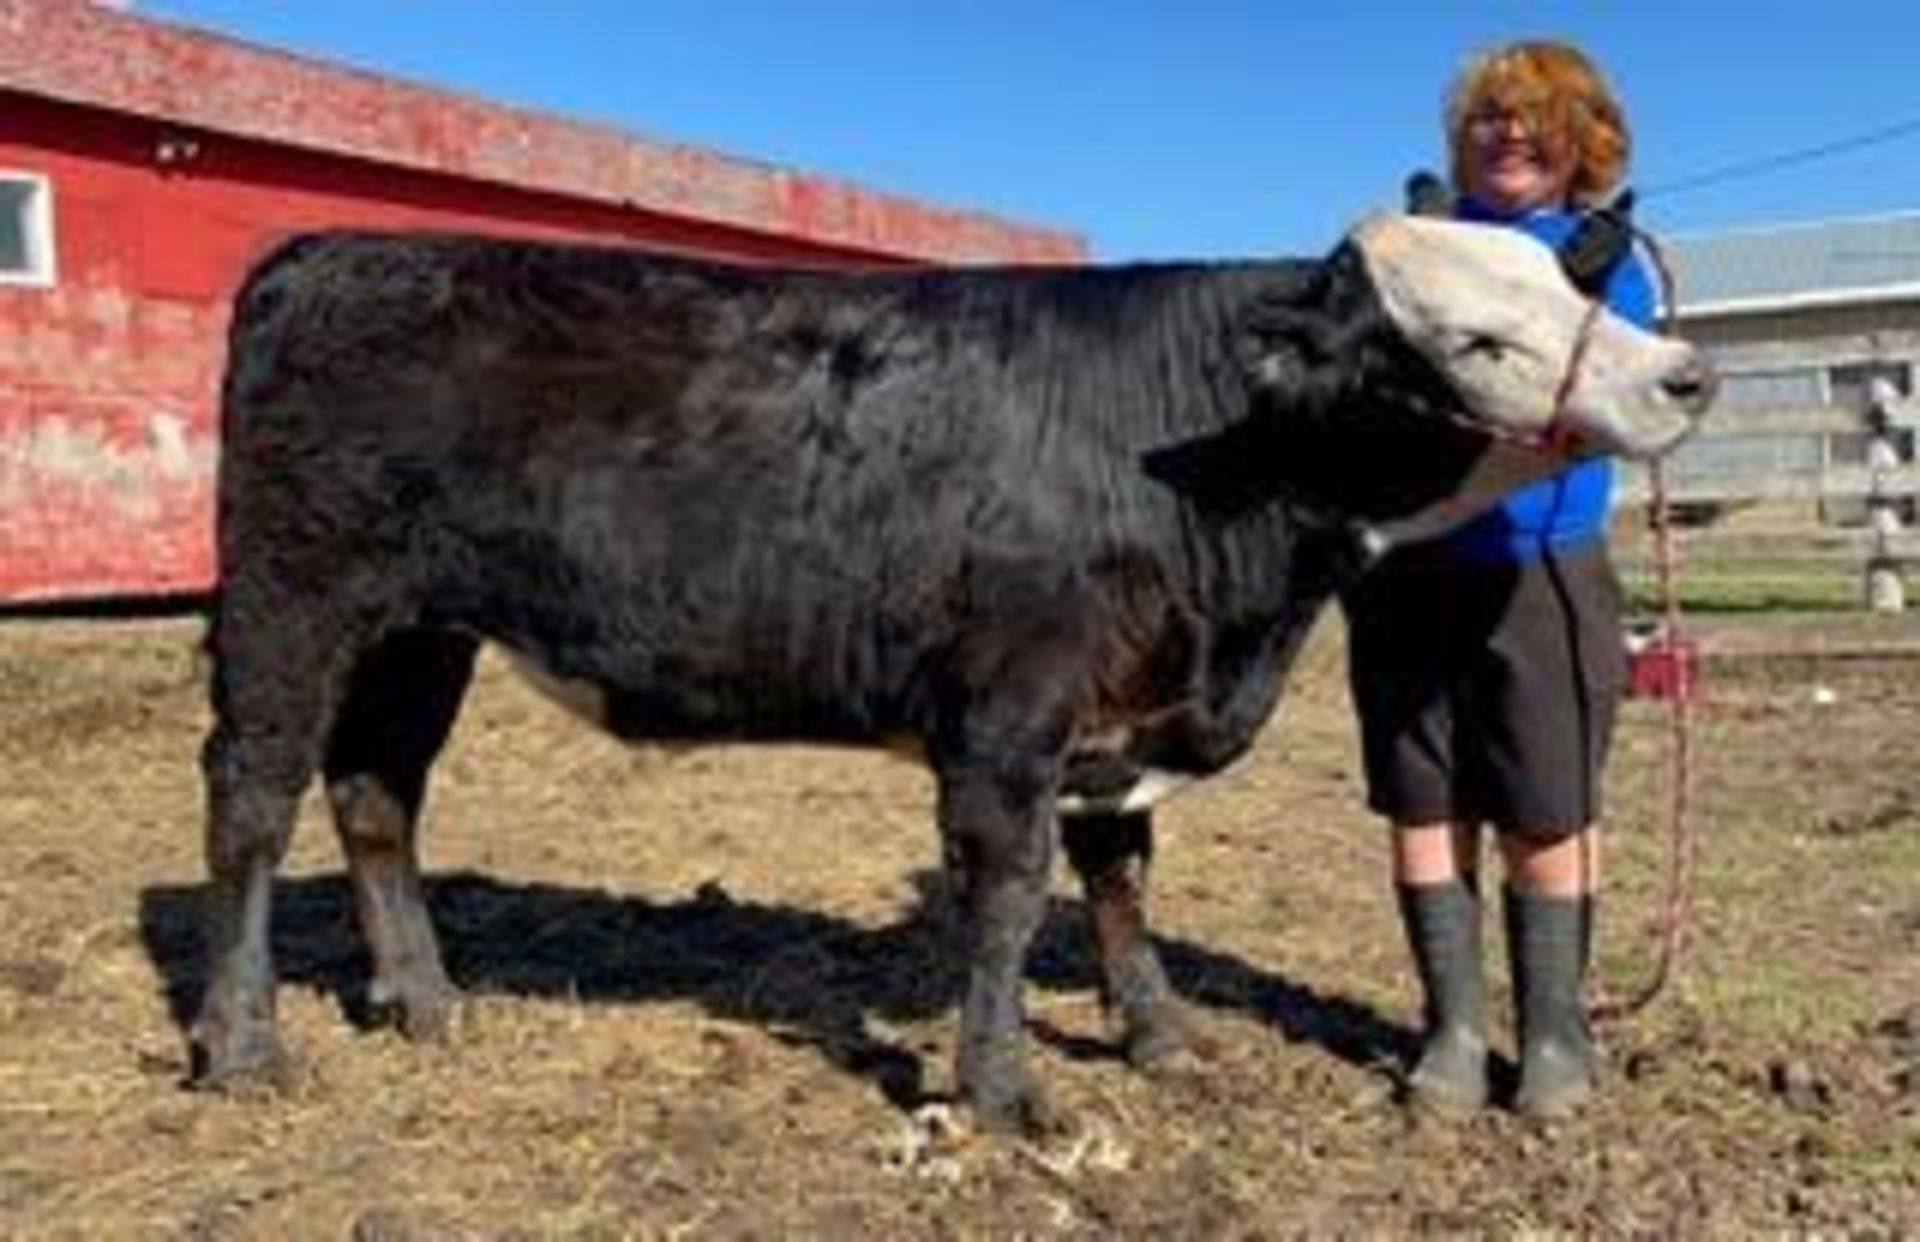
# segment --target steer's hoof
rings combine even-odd
[[[974,1128],[981,1132],[1035,1138],[1040,1138],[1061,1133],[1064,1127],[1063,1119],[1038,1087],[1029,1083],[1012,1090],[970,1092],[966,1098],[967,1109]]]
[[[374,1021],[397,1029],[410,1041],[425,1043],[444,1043],[450,1039],[457,1024],[461,995],[458,989],[446,984],[411,991],[376,985],[369,990],[368,1003]]]
[[[1153,1076],[1185,1074],[1200,1071],[1217,1053],[1216,1043],[1196,1029],[1189,1017],[1171,1007],[1157,1011],[1151,1020],[1137,1024],[1126,1031],[1123,1037],[1124,1056],[1134,1069]]]
[[[293,1062],[270,1028],[255,1027],[242,1031],[202,1032],[195,1037],[190,1052],[191,1065],[190,1084],[197,1089],[232,1095],[284,1092],[292,1086],[295,1077]]]

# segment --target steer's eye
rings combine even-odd
[[[1489,362],[1499,363],[1505,356],[1508,347],[1500,338],[1486,334],[1471,334],[1466,337],[1456,351],[1457,356],[1463,358],[1479,358]]]

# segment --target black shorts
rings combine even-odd
[[[1550,840],[1580,830],[1600,817],[1602,771],[1626,675],[1621,589],[1603,543],[1595,543],[1531,562],[1467,565],[1428,548],[1389,555],[1347,594],[1350,684],[1360,724],[1370,806],[1400,826],[1456,821],[1489,824],[1497,829]]]

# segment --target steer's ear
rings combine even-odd
[[[1312,387],[1312,378],[1332,356],[1335,336],[1323,312],[1289,306],[1264,307],[1247,318],[1238,341],[1238,361],[1249,388],[1257,394],[1303,399]]]
[[[1351,257],[1343,250],[1326,263],[1309,296],[1254,306],[1242,322],[1238,342],[1238,360],[1247,388],[1259,407],[1300,410],[1325,405],[1351,376],[1348,357],[1358,340],[1360,324],[1346,309],[1348,281],[1344,261]]]
[[[1408,177],[1403,188],[1406,212],[1411,215],[1438,218],[1450,218],[1454,215],[1455,201],[1453,193],[1438,175],[1427,169],[1419,169]]]
[[[1369,309],[1373,300],[1364,260],[1356,244],[1349,238],[1303,274],[1300,282],[1276,288],[1243,309],[1236,342],[1238,362],[1257,414],[1264,409],[1284,408],[1297,411],[1325,406],[1356,378],[1360,350],[1377,324],[1377,312]]]
[[[1147,475],[1177,492],[1200,509],[1221,520],[1230,520],[1259,508],[1285,493],[1271,466],[1270,431],[1258,421],[1247,418],[1208,435],[1155,448],[1144,454],[1140,462]]]

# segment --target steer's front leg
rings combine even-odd
[[[956,1061],[956,1081],[962,1098],[984,1129],[1036,1131],[1048,1123],[1044,1099],[1026,1067],[1022,978],[1028,947],[1044,913],[1051,853],[1054,765],[1047,759],[1026,757],[988,761],[963,761],[943,767],[939,774],[939,817],[949,859],[958,872],[968,971]]]
[[[1069,859],[1082,881],[1101,972],[1101,995],[1104,1006],[1120,1019],[1122,1043],[1129,1061],[1139,1068],[1155,1068],[1186,1050],[1201,1051],[1149,939],[1145,909],[1147,880],[1153,845],[1153,832],[1149,810],[1129,813],[1072,815],[1061,818],[1062,840]]]

